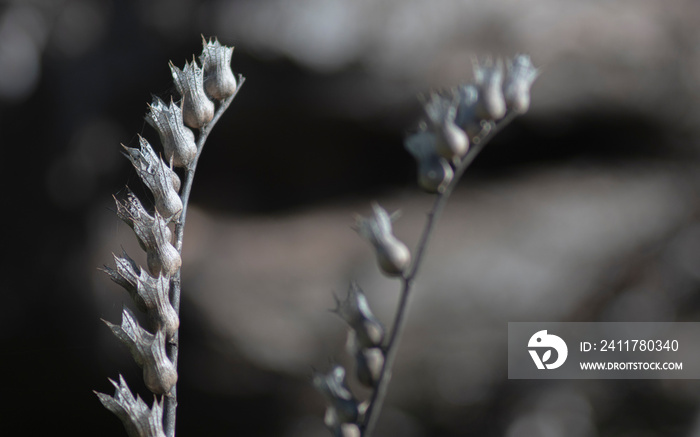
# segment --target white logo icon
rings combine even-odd
[[[541,359],[536,350],[529,349],[529,352],[538,369],[555,369],[560,367],[565,361],[568,355],[568,349],[566,343],[558,336],[551,334],[547,334],[547,330],[542,330],[535,333],[530,339],[528,343],[528,348],[548,348],[541,357]],[[551,357],[553,348],[557,353],[557,359],[552,363],[546,363]]]

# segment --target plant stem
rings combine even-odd
[[[211,121],[201,128],[196,142],[197,150],[195,157],[185,173],[185,181],[180,195],[183,206],[181,214],[175,226],[175,247],[181,256],[187,209],[197,164],[203,148],[209,134],[222,115],[226,111],[245,81],[244,77],[239,74],[238,85],[233,95],[221,101]],[[169,393],[165,395],[163,418],[164,424],[164,431],[167,437],[175,437],[175,431],[177,400],[177,385],[175,385]],[[171,304],[179,318],[181,291],[181,268],[171,280],[170,289],[170,298]],[[179,329],[170,341],[167,350],[168,357],[177,370],[179,349]]]
[[[453,179],[447,186],[443,192],[438,194],[432,208],[427,215],[427,219],[417,246],[414,260],[408,272],[401,278],[402,284],[400,297],[388,340],[384,348],[385,360],[360,428],[362,437],[370,437],[375,427],[386,396],[391,378],[393,365],[396,357],[408,310],[410,297],[414,281],[422,262],[435,226],[451,194],[466,170],[481,151],[497,132],[515,118],[515,113],[511,112],[498,122],[490,122],[482,127],[482,131],[472,139],[470,149],[457,166]]]

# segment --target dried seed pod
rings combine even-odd
[[[192,62],[186,62],[184,69],[182,71],[171,62],[169,64],[174,82],[177,89],[183,100],[182,107],[184,124],[192,128],[201,128],[213,119],[215,109],[214,104],[205,94],[203,86],[203,71],[193,58]]]
[[[418,183],[424,190],[430,193],[442,193],[453,179],[454,173],[452,168],[446,159],[438,155],[435,150],[435,135],[427,131],[422,131],[409,136],[405,141],[404,146],[413,156],[416,160],[418,165]]]
[[[179,167],[188,167],[192,162],[196,156],[197,150],[194,133],[188,128],[184,126],[183,121],[182,108],[174,103],[172,98],[168,107],[160,98],[156,97],[152,104],[148,104],[149,112],[146,117],[146,121],[157,130],[164,149],[166,159],[172,163],[172,165]]]
[[[123,342],[129,349],[135,361],[143,370],[143,374],[146,385],[153,393],[159,394],[168,393],[177,381],[177,372],[172,362],[168,359],[165,349],[165,332],[161,330],[157,332],[155,336],[142,328],[138,323],[129,309],[125,307],[123,310],[121,326],[115,325],[107,321],[103,320],[119,340]]]
[[[335,365],[328,374],[315,373],[312,382],[315,388],[325,397],[329,404],[326,414],[327,421],[326,424],[330,427],[331,425],[347,423],[356,423],[359,416],[359,404],[347,386],[345,379],[346,371],[341,365]]]
[[[172,362],[168,359],[165,347],[166,341],[166,336],[163,330],[157,332],[151,345],[150,355],[146,355],[147,360],[143,367],[143,374],[145,385],[154,393],[159,394],[168,393],[177,382],[178,376],[176,369]]]
[[[326,410],[324,418],[324,423],[331,433],[332,437],[361,437],[361,433],[357,424],[353,423],[342,423],[335,408],[329,406]]]
[[[372,206],[375,217],[366,218],[357,215],[356,220],[355,228],[357,232],[374,246],[378,262],[381,269],[387,276],[401,276],[408,267],[411,260],[410,252],[405,244],[397,239],[392,232],[392,219],[386,211],[377,204],[375,202]]]
[[[113,397],[106,394],[95,391],[94,392],[98,397],[103,406],[116,415],[122,422],[127,432],[130,437],[165,437],[162,418],[163,412],[162,400],[160,403],[154,396],[153,408],[149,408],[143,400],[137,395],[135,399],[121,374],[118,385],[114,380],[109,380],[115,388],[115,393]]]
[[[173,170],[159,157],[145,138],[139,136],[140,149],[131,148],[124,146],[126,156],[130,159],[139,176],[152,193],[155,199],[155,206],[157,211],[165,218],[178,217],[183,207],[182,202],[173,184]]]
[[[182,263],[181,257],[178,251],[167,239],[168,235],[165,230],[168,229],[164,219],[156,211],[151,234],[153,238],[152,243],[148,248],[147,253],[147,264],[150,271],[153,275],[157,275],[174,276],[181,267]]]
[[[504,96],[508,109],[512,110],[520,114],[527,112],[530,104],[530,89],[534,81],[538,75],[538,71],[533,65],[528,55],[521,54],[515,56],[512,60],[508,60],[507,65],[506,77],[504,82],[503,89]]]
[[[179,193],[181,186],[181,182],[180,178],[177,174],[172,168],[172,162],[168,168],[172,181],[173,188],[176,193]]]
[[[147,310],[146,304],[143,299],[139,294],[138,289],[139,278],[143,272],[133,259],[130,258],[125,251],[122,251],[122,257],[113,254],[116,266],[116,270],[105,265],[101,270],[105,272],[110,278],[113,281],[127,290],[139,310],[146,312]]]
[[[437,153],[449,161],[457,161],[463,157],[467,152],[469,147],[469,139],[467,135],[455,122],[459,100],[458,94],[454,94],[450,99],[436,94],[432,94],[430,100],[424,103],[424,109],[432,128],[435,137],[434,148]]]
[[[478,101],[479,94],[478,90],[474,85],[468,84],[462,84],[457,87],[457,92],[459,95],[459,104],[457,110],[457,114],[455,118],[455,123],[463,129],[471,140],[478,134],[481,120],[477,115]]]
[[[179,326],[179,317],[171,304],[169,296],[170,286],[170,276],[161,276],[153,277],[149,275],[145,271],[141,270],[141,276],[138,278],[137,289],[138,294],[144,302],[149,316],[153,323],[156,330],[164,332],[166,340],[170,340],[178,330]]]
[[[363,343],[357,331],[351,330],[348,334],[348,338],[346,344],[346,349],[350,355],[354,357],[355,361],[355,370],[358,380],[364,385],[369,388],[374,388],[381,374],[384,363],[384,354],[381,347],[367,346]]]
[[[140,267],[124,252],[122,257],[113,254],[117,270],[110,269],[106,265],[103,270],[108,274],[113,281],[122,286],[128,291],[140,310],[147,312],[156,330],[163,330],[166,334],[166,339],[170,340],[179,327],[179,317],[169,301],[170,277],[166,276],[153,277]]]
[[[126,201],[121,202],[114,197],[117,207],[117,216],[129,226],[132,228],[137,236],[139,244],[144,251],[148,250],[148,246],[147,241],[152,239],[152,229],[155,223],[155,218],[148,213],[139,200],[132,191],[127,189]],[[172,233],[167,226],[163,230],[166,241],[172,242]]]
[[[117,201],[117,215],[133,229],[142,247],[147,253],[147,262],[149,270],[155,277],[161,274],[165,276],[172,276],[181,268],[181,258],[179,253],[171,243],[172,234],[164,219],[156,209],[155,216],[146,218],[145,211],[136,197],[129,193],[124,203]]]
[[[499,59],[494,63],[492,59],[488,59],[482,63],[474,62],[474,71],[475,83],[478,90],[478,102],[476,114],[481,118],[487,120],[498,120],[504,117],[506,112],[506,105],[502,90],[503,78],[503,62]]]
[[[349,287],[346,298],[342,301],[334,296],[336,301],[336,307],[333,311],[346,321],[355,334],[356,340],[360,347],[365,348],[369,348],[381,345],[384,337],[384,328],[380,322],[374,315],[370,309],[369,304],[365,295],[359,286],[353,282]]]
[[[204,82],[205,90],[209,96],[216,100],[222,100],[234,94],[237,86],[237,82],[230,65],[234,48],[230,47],[222,46],[217,39],[207,41],[203,36],[203,51],[200,59],[204,73]]]
[[[371,348],[369,349],[357,349],[354,354],[356,366],[356,373],[359,381],[368,388],[375,388],[383,367],[384,361],[384,355],[381,349],[377,348]]]

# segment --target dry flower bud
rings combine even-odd
[[[446,159],[438,155],[435,150],[435,135],[427,131],[422,131],[409,136],[404,143],[405,147],[413,156],[416,160],[418,165],[418,183],[424,190],[430,193],[442,193],[453,179],[454,173],[452,168]]]
[[[143,374],[146,385],[153,393],[159,394],[168,393],[177,381],[177,372],[174,366],[167,356],[165,349],[165,332],[161,330],[157,332],[155,336],[144,329],[140,326],[129,309],[124,307],[121,326],[115,325],[107,321],[103,320],[119,340],[123,342],[129,349],[134,359],[143,370]]]
[[[131,161],[139,176],[152,193],[155,199],[155,206],[162,216],[169,218],[178,216],[183,208],[182,202],[173,184],[173,170],[159,157],[145,138],[139,136],[140,149],[123,146],[127,156]]]
[[[203,84],[203,71],[193,58],[192,62],[186,62],[184,69],[182,71],[170,61],[170,67],[175,85],[183,100],[182,107],[184,124],[192,128],[201,128],[213,119],[215,108],[213,102],[209,100],[204,91]]]
[[[113,397],[103,393],[95,392],[103,406],[116,415],[122,422],[127,432],[130,437],[165,437],[162,420],[163,410],[162,402],[159,403],[155,397],[152,408],[149,408],[143,400],[137,395],[135,399],[123,378],[120,374],[119,384],[110,379],[115,388],[115,393]]]
[[[491,59],[487,59],[484,63],[474,62],[474,71],[475,83],[479,93],[478,98],[477,114],[480,118],[488,120],[498,120],[504,117],[506,112],[506,104],[502,89],[503,77],[503,63],[500,59],[494,63]]]
[[[114,197],[117,207],[117,216],[134,230],[140,245],[144,251],[148,250],[148,242],[152,240],[152,229],[155,223],[155,218],[148,213],[134,193],[128,190],[126,200],[121,202]],[[172,234],[169,228],[166,226],[163,231],[168,242],[172,242]]]
[[[345,379],[346,371],[341,365],[335,365],[328,374],[315,373],[312,382],[315,388],[327,399],[329,406],[326,415],[326,424],[330,427],[333,425],[345,423],[356,423],[359,416],[359,405],[347,386]]]
[[[355,334],[356,340],[360,347],[365,348],[369,348],[381,345],[384,335],[384,329],[379,320],[375,317],[370,308],[366,296],[357,284],[353,282],[349,287],[346,298],[342,301],[334,296],[336,300],[336,307],[333,311],[346,321]]]
[[[209,96],[216,100],[222,100],[234,94],[237,86],[237,82],[230,65],[233,51],[233,47],[222,46],[217,39],[206,41],[203,36],[203,52],[200,58],[204,72],[204,82],[205,90]]]
[[[538,71],[533,65],[528,55],[520,54],[507,62],[507,67],[506,76],[503,87],[503,91],[506,103],[508,108],[520,114],[527,112],[530,104],[530,89],[534,81],[538,75]]]
[[[357,232],[374,246],[376,255],[381,269],[387,276],[401,276],[408,267],[411,260],[410,252],[404,243],[398,240],[392,233],[392,217],[382,208],[374,202],[373,207],[374,217],[368,218],[357,216],[356,221],[355,228]]]
[[[183,121],[182,108],[174,103],[172,98],[168,107],[160,98],[156,97],[151,105],[149,105],[149,113],[147,114],[146,121],[157,130],[165,152],[165,156],[175,167],[188,167],[194,159],[197,152],[194,133],[188,128],[184,126]]]
[[[437,94],[432,94],[430,100],[424,103],[424,109],[430,123],[435,136],[435,143],[434,148],[437,153],[449,161],[457,161],[463,157],[467,152],[469,147],[469,140],[466,134],[460,127],[455,124],[455,119],[457,112],[458,102],[458,94],[453,95],[451,99],[443,97]]]

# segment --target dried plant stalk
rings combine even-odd
[[[129,348],[135,360],[143,369],[146,386],[156,395],[162,395],[160,401],[156,398],[150,410],[140,398],[133,398],[121,374],[119,385],[112,381],[116,389],[114,396],[96,392],[102,404],[121,419],[129,435],[141,437],[173,437],[175,432],[177,397],[177,370],[179,350],[179,313],[181,293],[181,257],[188,204],[197,164],[209,134],[236,96],[246,78],[240,75],[236,79],[230,67],[232,48],[223,46],[217,41],[205,41],[201,68],[194,59],[181,70],[170,63],[171,71],[181,100],[177,105],[172,99],[169,106],[157,97],[151,105],[146,120],[158,131],[167,161],[159,155],[145,138],[139,136],[139,148],[124,147],[124,153],[131,161],[139,177],[150,190],[155,200],[154,213],[150,213],[130,190],[125,201],[117,201],[117,215],[133,229],[142,248],[146,251],[149,274],[124,252],[122,257],[114,255],[116,268],[103,267],[109,277],[128,291],[138,309],[147,313],[153,333],[142,327],[130,310],[124,308],[121,326],[104,321],[119,340]],[[182,184],[172,165],[184,168],[185,176]],[[174,233],[169,228],[169,223],[174,223]],[[212,83],[205,88],[205,78]],[[196,135],[190,128],[199,130]]]
[[[377,338],[377,331],[384,337],[384,330],[369,308],[367,300],[356,284],[351,285],[346,301],[339,301],[335,311],[351,326],[349,351],[355,358],[356,376],[361,383],[373,389],[369,398],[361,403],[354,397],[345,384],[346,369],[337,365],[327,374],[316,373],[313,384],[329,401],[324,422],[335,436],[356,436],[369,437],[373,432],[386,396],[400,340],[406,320],[413,284],[421,266],[438,219],[463,174],[483,148],[498,131],[511,122],[514,117],[527,111],[530,103],[530,88],[538,73],[527,55],[519,55],[506,62],[507,68],[505,73],[502,60],[476,63],[474,71],[475,84],[462,85],[446,93],[432,93],[428,99],[422,99],[427,120],[421,122],[419,130],[406,139],[405,146],[418,162],[418,185],[436,197],[432,208],[429,212],[413,257],[406,246],[392,234],[392,222],[395,217],[376,204],[372,205],[374,216],[369,218],[357,217],[355,230],[373,246],[381,271],[387,276],[401,280],[401,293],[392,324],[384,345]],[[371,333],[376,333],[373,341]]]

